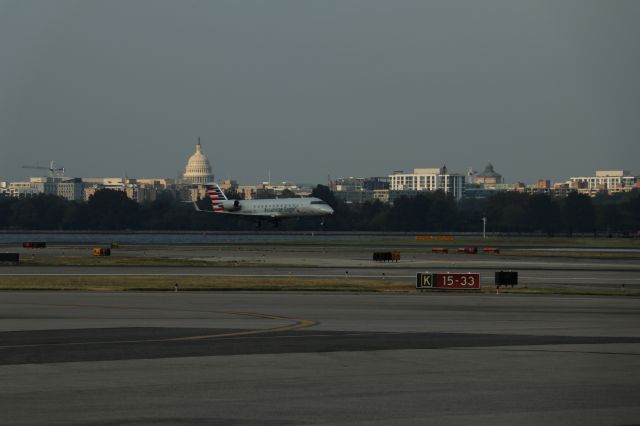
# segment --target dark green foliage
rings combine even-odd
[[[522,232],[527,230],[526,211],[527,195],[516,192],[500,192],[486,200],[486,205],[485,214],[488,220],[487,231],[516,232]]]
[[[89,222],[89,208],[86,203],[76,202],[70,202],[68,205],[62,220],[61,228],[69,230],[85,230],[91,228]]]
[[[5,229],[11,226],[12,212],[12,205],[16,200],[4,197],[0,197],[0,229]]]
[[[335,209],[338,203],[333,193],[329,187],[322,185],[318,185],[312,190],[311,197],[316,197],[328,203],[331,207]]]
[[[592,201],[589,196],[572,192],[563,200],[562,207],[562,215],[564,227],[568,234],[571,235],[575,232],[595,232],[595,213]]]
[[[614,233],[635,234],[640,230],[640,192],[636,191],[612,196],[600,195],[594,198],[574,193],[563,199],[542,195],[529,195],[513,192],[500,192],[486,199],[464,199],[458,202],[441,191],[400,198],[392,205],[375,201],[353,206],[336,199],[328,187],[319,184],[311,194],[328,202],[335,209],[335,214],[325,219],[324,227],[320,226],[321,219],[316,217],[285,220],[280,223],[281,230],[392,231],[417,232],[482,232],[482,216],[487,216],[487,232],[543,233],[548,235],[582,233],[601,233],[606,235]],[[0,229],[69,230],[254,230],[256,222],[240,217],[196,212],[192,204],[178,201],[169,193],[160,193],[155,201],[141,205],[131,200],[122,192],[101,189],[87,202],[69,202],[53,195],[40,195],[32,198],[18,199],[0,197]],[[202,210],[212,210],[209,200],[201,200],[198,204]],[[269,223],[263,223],[264,229],[270,229]]]
[[[20,199],[11,206],[12,214],[11,224],[15,227],[25,229],[33,229],[37,230],[46,229],[60,229],[68,203],[62,198],[52,195],[47,195],[43,194],[27,199]]]
[[[224,191],[227,198],[231,200],[240,199],[244,199],[244,198],[243,194],[233,189],[228,189]]]
[[[283,198],[281,199],[288,198],[298,198],[296,194],[292,191],[289,189],[285,188],[279,196],[279,198]],[[231,197],[230,198],[231,200]]]
[[[142,218],[140,206],[134,201],[128,198],[124,192],[105,189],[97,192],[89,198],[87,213],[88,214],[87,223],[90,229],[105,230],[130,229],[138,229],[142,223]]]

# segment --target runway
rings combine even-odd
[[[640,298],[438,294],[260,293],[104,293],[4,292],[0,303],[0,407],[11,424],[400,424],[633,424],[640,416],[636,395],[640,394]]]

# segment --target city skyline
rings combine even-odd
[[[4,67],[0,75],[0,179],[11,180],[29,176],[20,166],[54,160],[74,176],[176,176],[183,168],[199,135],[216,176],[252,182],[266,181],[270,169],[273,181],[325,182],[328,176],[371,176],[446,164],[453,171],[480,170],[491,161],[509,181],[533,182],[544,177],[556,181],[597,170],[624,169],[639,173],[640,54],[635,45],[640,36],[638,3],[554,2],[533,4],[502,1],[447,3],[369,1],[302,3],[292,1],[191,3],[145,2],[0,1],[0,49]]]
[[[152,178],[183,180],[188,183],[194,183],[185,175],[189,173],[189,163],[194,154],[193,152],[176,176],[146,175],[135,174],[135,170],[131,172],[126,172],[120,176],[114,173],[101,176],[95,175],[80,176],[68,172],[67,168],[53,160],[45,164],[38,162],[28,165],[23,165],[21,170],[29,170],[40,169],[41,173],[25,172],[21,178],[8,179],[0,174],[0,182],[9,182],[38,177],[59,176],[65,178],[113,178],[124,177],[141,179]],[[237,176],[216,177],[212,180],[206,178],[206,182],[232,180],[249,185],[269,182],[273,183],[282,182],[312,184],[329,184],[328,179],[388,177],[398,173],[411,173],[411,169],[403,170],[396,168],[388,172],[374,174],[367,176],[348,174],[341,176],[327,176],[324,182],[316,182],[305,180],[285,180],[273,179],[271,170],[267,170],[267,178],[253,182],[248,182]],[[484,166],[480,168],[470,167],[465,170],[453,170],[445,163],[438,167],[443,167],[451,173],[464,175],[469,177],[469,171],[473,172],[472,178],[482,173],[482,169],[491,168],[492,173],[495,166],[491,161],[487,161]],[[547,179],[555,183],[568,182],[574,175],[554,180],[544,176],[540,176],[530,182],[519,180],[504,179],[504,183],[520,183],[531,184],[542,179]],[[204,153],[204,160],[208,160],[206,152],[202,146],[200,137],[197,137],[195,156]],[[628,172],[632,175],[637,175],[631,170],[627,170],[616,167],[608,169]],[[414,170],[426,167],[431,167],[435,165],[422,165],[412,169]],[[590,171],[575,175],[576,176],[584,176],[589,175]],[[212,168],[209,172],[217,176]]]
[[[402,170],[396,169],[387,173],[378,173],[367,176],[348,174],[341,176],[327,176],[326,181],[316,182],[301,180],[283,180],[273,179],[269,169],[267,179],[259,180],[255,182],[247,182],[236,176],[217,177],[195,182],[188,178],[190,161],[194,157],[192,155],[185,164],[181,171],[174,176],[150,176],[127,173],[123,175],[109,174],[102,176],[94,175],[82,176],[65,173],[66,169],[52,160],[48,165],[36,164],[22,168],[27,170],[40,169],[41,173],[25,173],[25,177],[17,179],[7,179],[0,176],[0,182],[8,183],[56,176],[63,180],[68,179],[131,179],[136,180],[163,179],[193,185],[201,185],[207,182],[220,182],[232,181],[242,185],[258,185],[267,183],[274,184],[301,184],[305,185],[312,184],[330,185],[337,180],[346,179],[353,179],[388,178],[390,182],[395,175],[412,175],[412,170]],[[425,170],[430,172],[465,176],[467,179],[466,184],[472,183],[489,170],[495,174],[493,162],[487,161],[484,168],[469,168],[465,171],[451,170],[445,163],[441,167],[429,168],[420,167],[412,169],[414,173]],[[497,173],[500,181],[495,183],[507,185],[520,184],[534,185],[544,180],[554,183],[567,183],[584,176],[594,176],[593,170],[583,173],[556,180],[540,177],[530,182],[506,179],[501,174]],[[612,172],[615,177],[619,173],[625,173],[625,176],[639,176],[632,171],[619,168],[612,168],[608,170],[600,169],[595,170],[596,173],[608,173]],[[207,158],[199,139],[196,146],[196,155],[204,154],[205,162]],[[216,173],[213,169],[206,173]]]
[[[460,168],[454,168],[449,165],[460,162],[449,162],[445,161],[438,164],[415,164],[406,168],[396,167],[387,167],[386,171],[379,171],[366,175],[350,173],[348,169],[343,175],[326,175],[317,182],[307,178],[295,179],[289,179],[278,176],[278,170],[265,169],[262,178],[258,175],[255,181],[228,174],[222,175],[216,171],[215,164],[211,165],[217,180],[233,179],[246,184],[269,182],[289,182],[326,184],[329,177],[334,178],[359,177],[377,177],[390,175],[397,171],[410,171],[416,168],[425,167],[438,167],[445,166],[453,173],[467,174],[470,168],[476,173],[480,173],[486,165],[491,164],[495,167],[495,161],[488,160],[483,163],[477,163]],[[15,181],[39,176],[46,177],[50,173],[44,170],[53,162],[56,168],[60,167],[65,170],[64,176],[69,178],[80,177],[118,177],[153,178],[182,179],[189,155],[185,155],[184,163],[173,175],[147,174],[138,173],[134,170],[125,170],[119,174],[116,170],[101,175],[96,173],[83,175],[73,172],[73,169],[55,159],[51,160],[24,162],[19,166],[7,167],[19,171],[17,176],[9,176],[0,169],[0,181]],[[589,175],[593,170],[625,170],[634,175],[640,175],[634,168],[623,168],[614,164],[610,167],[597,167],[592,170],[584,170],[571,175],[565,175],[558,173],[552,173],[547,176],[538,175],[529,180],[505,177],[505,182],[512,182],[533,183],[541,179],[548,179],[554,182],[567,182],[571,176]],[[29,166],[37,166],[43,170],[39,173],[29,172],[35,168]],[[502,172],[502,166],[497,166]],[[204,145],[202,149],[206,152]],[[13,162],[17,164],[21,162]]]

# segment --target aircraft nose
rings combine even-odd
[[[334,213],[334,209],[331,207],[327,205],[328,206],[323,206],[323,210],[328,214],[332,214]]]

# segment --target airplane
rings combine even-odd
[[[216,182],[206,184],[208,194],[212,204],[213,210],[203,210],[199,208],[196,202],[193,203],[197,211],[211,213],[235,215],[257,220],[256,226],[261,227],[261,220],[267,220],[273,223],[277,228],[281,219],[317,216],[323,217],[320,225],[324,225],[324,216],[333,214],[334,210],[324,201],[315,197],[271,199],[243,200],[229,200]]]

